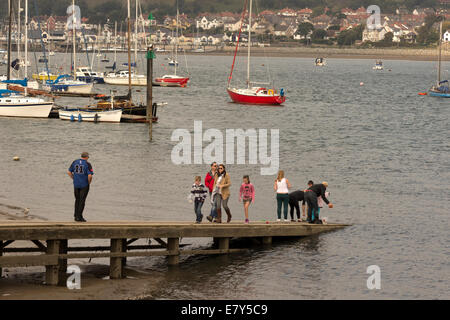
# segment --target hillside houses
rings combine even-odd
[[[179,42],[183,44],[207,44],[218,45],[235,41],[240,30],[243,37],[248,31],[249,27],[255,35],[254,39],[276,41],[302,41],[310,39],[312,32],[305,37],[297,33],[299,25],[304,22],[311,23],[315,29],[322,29],[326,31],[325,40],[329,40],[329,44],[336,42],[341,33],[365,24],[372,13],[368,13],[366,8],[344,8],[336,13],[327,8],[313,14],[313,10],[309,8],[296,9],[286,8],[279,10],[265,10],[253,13],[251,27],[246,16],[242,22],[242,14],[229,12],[215,13],[204,12],[194,17],[181,13],[178,18]],[[393,42],[403,42],[414,43],[417,35],[417,30],[425,21],[427,15],[436,14],[433,8],[408,10],[404,7],[400,7],[393,13],[381,14],[381,27],[374,30],[364,30],[362,42],[368,41],[375,42],[383,40],[386,33],[393,32]],[[64,44],[71,36],[71,30],[67,30],[67,16],[40,16],[30,18],[30,42],[37,44],[42,36],[47,41]],[[145,33],[139,29],[137,36],[138,42],[142,44],[148,39],[157,44],[170,44],[174,42],[177,25],[176,16],[167,16],[157,17],[153,20],[144,19],[141,15],[138,25],[145,27]],[[102,25],[91,25],[88,18],[82,17],[82,29],[77,31],[77,40],[81,46],[85,41],[91,45],[98,42],[107,44],[116,43],[126,45],[126,32],[119,21],[121,31],[114,40],[114,22]],[[439,13],[450,19],[450,12],[440,10]],[[0,39],[5,38],[4,34],[5,26],[2,27],[3,34],[0,34]],[[131,40],[134,41],[135,36],[133,31]],[[448,31],[445,38],[448,42]],[[134,26],[133,19],[130,24]],[[41,31],[39,35],[39,23]]]

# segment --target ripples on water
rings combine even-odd
[[[2,201],[31,208],[31,213],[53,220],[68,220],[72,219],[73,195],[71,182],[65,173],[71,162],[84,150],[90,151],[95,174],[85,213],[87,220],[194,220],[193,208],[186,200],[194,175],[205,175],[209,165],[173,165],[170,155],[175,142],[169,140],[174,129],[185,128],[192,132],[194,120],[203,120],[203,129],[250,128],[280,129],[280,165],[295,188],[303,188],[308,180],[328,181],[334,210],[325,209],[320,213],[331,221],[354,224],[343,230],[305,239],[277,243],[270,249],[252,248],[249,252],[222,257],[186,257],[179,267],[168,269],[163,258],[130,259],[130,266],[167,272],[165,285],[149,295],[157,298],[230,299],[413,298],[448,298],[449,225],[448,210],[450,172],[449,141],[449,100],[417,96],[435,81],[435,62],[385,61],[385,71],[372,71],[373,60],[328,59],[328,67],[314,68],[313,59],[275,58],[270,60],[270,67],[277,86],[287,89],[288,100],[282,108],[245,106],[230,103],[225,88],[232,57],[212,57],[188,56],[191,84],[186,88],[154,88],[155,100],[169,103],[159,111],[160,122],[154,126],[154,142],[149,144],[146,124],[111,124],[73,123],[50,119],[0,119],[1,151],[0,184]],[[276,205],[272,188],[274,176],[260,176],[260,166],[228,165],[232,181],[230,207],[235,219],[243,219],[243,209],[236,199],[242,175],[249,174],[256,189],[256,202],[250,207],[250,220],[276,219]],[[382,290],[368,291],[366,268],[373,264],[380,265]],[[267,59],[253,58],[254,74],[263,76]],[[63,105],[84,105],[86,100],[61,98],[56,103]],[[163,57],[157,57],[155,75],[165,74]],[[195,247],[211,245],[207,240],[182,239]],[[244,71],[241,64],[233,77],[243,79]],[[11,161],[14,154],[22,157],[20,162]],[[135,94],[142,100],[145,92]],[[109,91],[99,85],[98,90]]]

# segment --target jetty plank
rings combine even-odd
[[[162,222],[115,222],[75,223],[69,222],[63,223],[35,222],[21,223],[0,223],[0,240],[23,240],[38,239],[42,240],[55,239],[115,239],[138,238],[163,238],[214,237],[218,238],[229,237],[262,237],[305,236],[343,228],[349,225],[343,224],[336,224],[316,225],[304,223],[278,223],[266,224],[262,223],[246,224],[241,223],[217,224],[205,224]]]

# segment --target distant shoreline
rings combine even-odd
[[[437,50],[428,48],[424,49],[392,48],[369,49],[355,48],[329,48],[319,47],[315,48],[301,47],[295,47],[291,48],[285,47],[252,47],[252,56],[288,57],[309,58],[323,57],[330,59],[334,58],[339,59],[369,59],[402,60],[425,61],[437,61]],[[234,51],[234,47],[226,47],[220,51],[214,51],[203,53],[199,53],[185,52],[189,55],[219,55],[226,56],[233,55]],[[442,53],[442,61],[450,61],[450,49],[447,44],[447,48],[443,48]],[[246,55],[246,47],[241,47],[239,51],[239,55]]]

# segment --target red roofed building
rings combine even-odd
[[[312,10],[308,8],[303,8],[305,9],[302,9],[297,12],[297,16],[304,18],[308,18],[312,15],[313,11]]]

